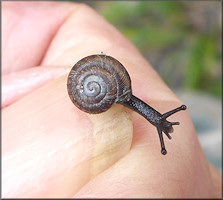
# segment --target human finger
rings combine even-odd
[[[106,54],[112,55],[120,60],[125,65],[131,76],[133,81],[133,91],[147,102],[150,102],[152,105],[157,106],[163,111],[176,104],[181,103],[177,98],[160,79],[153,69],[148,64],[134,47],[118,32],[114,28],[109,25],[94,12],[86,6],[81,6],[76,13],[67,20],[61,27],[57,35],[52,42],[51,46],[47,52],[46,56],[42,64],[51,66],[56,63],[62,65],[68,65],[72,66],[77,60],[86,55],[97,53],[105,49]],[[139,144],[143,145],[147,141],[148,133],[153,134],[154,131],[148,123],[144,121],[142,122],[138,115],[133,115],[135,129],[134,130],[134,135],[138,135],[133,141],[134,143],[138,137]],[[151,154],[157,151],[158,141],[155,146],[153,143],[157,135],[150,135],[151,141],[149,144]],[[190,143],[189,139],[194,138],[194,132],[190,132],[188,137],[184,145],[185,146]],[[105,129],[102,133],[103,136],[108,139],[107,131]],[[189,126],[192,131],[191,122],[182,121],[184,122]],[[57,142],[52,136],[52,142],[55,146]],[[81,114],[78,112],[74,112],[75,116],[77,117]],[[113,138],[120,132],[113,132]],[[131,133],[128,137],[127,141],[131,141]],[[112,140],[110,146],[114,145],[116,141]],[[56,182],[57,185],[62,184],[62,181]],[[63,78],[63,84],[66,85],[66,80]],[[76,174],[70,177],[75,180]],[[115,158],[115,162],[121,157],[119,156]],[[144,134],[139,133],[140,127],[141,129]],[[96,119],[93,124],[97,123],[99,119]],[[183,138],[178,138],[176,142],[180,141]],[[120,155],[121,151],[117,151],[117,155]],[[115,43],[112,39],[112,37],[116,38]],[[112,125],[111,121],[105,124]],[[143,88],[138,86],[146,84]],[[100,150],[105,152],[105,147]],[[80,48],[78,44],[84,44]],[[150,93],[146,93],[143,91],[151,91]],[[79,43],[75,43],[75,41],[82,41]],[[73,61],[70,60],[73,54]],[[85,15],[86,11],[90,15]],[[85,24],[92,25],[87,27]],[[188,149],[192,146],[188,145]],[[176,145],[174,149],[178,149]],[[179,158],[175,154],[175,158]],[[153,156],[151,159],[155,161]],[[86,37],[88,42],[85,42]],[[77,124],[82,127],[82,124]],[[126,126],[131,128],[131,125]],[[93,48],[86,48],[89,46]],[[105,168],[99,172],[101,173]],[[76,190],[72,189],[74,193]],[[96,44],[102,44],[99,46]],[[100,127],[103,127],[101,123]],[[66,42],[66,40],[71,42]],[[148,151],[148,146],[146,148]],[[69,183],[68,185],[72,187]]]
[[[47,49],[50,44],[52,39],[60,26],[71,12],[75,9],[75,4],[68,3],[48,2],[13,2],[7,1],[9,2],[2,2],[2,74],[7,74],[25,69],[34,67],[39,66],[44,55]]]

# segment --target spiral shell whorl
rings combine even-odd
[[[91,113],[100,113],[105,111],[110,108],[113,104],[128,100],[131,95],[131,81],[129,76],[127,72],[123,66],[115,59],[109,56],[103,55],[93,55],[84,58],[77,62],[72,69],[69,75],[67,84],[68,90],[69,95],[73,103],[80,109],[86,112]]]

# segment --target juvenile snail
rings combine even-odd
[[[114,104],[121,104],[140,114],[141,115],[157,128],[158,133],[161,145],[161,152],[164,156],[167,152],[165,148],[163,137],[163,131],[170,140],[172,137],[168,134],[174,131],[172,125],[179,125],[179,122],[170,122],[165,119],[175,113],[181,110],[186,110],[186,106],[184,105],[163,114],[160,113],[133,95],[132,93],[130,76],[122,64],[117,60],[112,57],[101,54],[98,55],[94,55],[88,56],[82,59],[75,64],[71,70],[68,76],[67,87],[69,96],[74,105],[80,109],[88,113],[95,114],[99,113],[104,112],[110,108]]]

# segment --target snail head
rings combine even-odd
[[[181,106],[175,109],[163,114],[161,117],[160,126],[162,131],[166,134],[169,139],[171,139],[171,136],[168,134],[171,133],[174,131],[173,126],[174,125],[178,125],[181,123],[177,122],[170,122],[166,120],[166,118],[175,113],[181,110],[186,110],[186,106],[184,105]]]

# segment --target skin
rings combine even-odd
[[[130,75],[132,82],[133,94],[141,99],[162,113],[184,104],[177,97],[164,83],[150,65],[133,45],[117,30],[90,8],[82,4],[51,2],[2,2],[2,9],[2,116],[2,197],[23,197],[36,198],[40,197],[119,198],[128,198],[132,197],[145,198],[218,198],[222,197],[221,184],[221,174],[208,162],[200,145],[188,111],[182,111],[170,117],[169,121],[180,121],[181,125],[175,126],[171,141],[164,136],[164,140],[168,153],[164,157],[160,152],[160,144],[156,128],[138,114],[120,105],[115,105],[107,112],[97,115],[90,115],[79,110],[73,105],[68,96],[66,89],[67,73],[76,62],[87,55],[96,54],[103,52],[119,60],[126,68]]]

